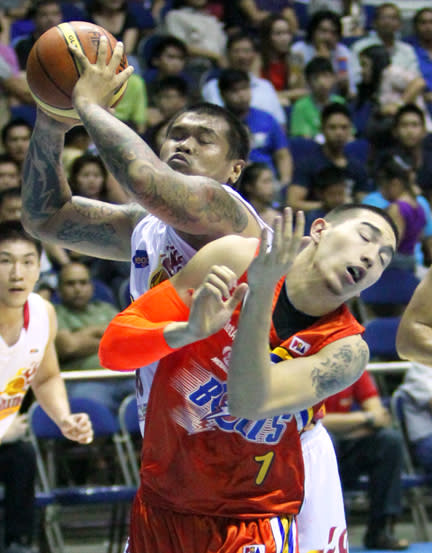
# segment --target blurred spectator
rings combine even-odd
[[[139,36],[139,30],[137,20],[128,8],[128,2],[125,0],[90,0],[87,5],[89,21],[101,26],[108,31],[118,40],[123,42],[124,46],[124,51],[127,56],[135,53],[136,48]]]
[[[3,40],[5,39],[0,38],[0,129],[10,119],[11,113],[10,109],[12,105],[21,103],[28,104],[33,104],[33,100],[31,95],[24,75],[20,73],[18,59],[12,47]],[[0,35],[3,36],[4,26],[7,24],[2,7],[0,5]]]
[[[381,158],[376,170],[376,183],[383,196],[389,203],[387,211],[397,226],[400,238],[397,251],[393,258],[390,266],[415,271],[416,263],[414,254],[415,244],[419,242],[426,224],[426,216],[424,210],[417,200],[417,196],[413,184],[413,174],[412,169],[398,154],[389,154]]]
[[[166,77],[159,82],[157,92],[154,97],[155,107],[149,108],[148,117],[148,122],[150,126],[157,124],[162,121],[171,118],[176,112],[185,107],[188,103],[188,93],[189,91],[188,84],[181,76]]]
[[[18,186],[14,188],[10,188],[0,191],[0,223],[7,221],[20,221],[21,217],[22,202],[21,197],[21,190]]]
[[[253,33],[257,30],[265,19],[272,14],[277,14],[285,19],[289,24],[294,37],[298,31],[298,24],[294,2],[291,0],[238,0],[236,6],[239,12],[239,16],[242,17],[241,22],[241,27]]]
[[[337,13],[341,18],[344,36],[363,36],[366,21],[366,17],[363,0],[308,0],[307,6],[309,15],[312,15],[318,11],[327,9]]]
[[[183,78],[188,81],[187,73],[185,70],[187,59],[187,48],[185,43],[181,40],[173,36],[168,35],[155,38],[155,42],[150,52],[146,68],[143,75],[146,83],[149,105],[154,107],[154,98],[157,93],[159,82],[166,77],[178,76]]]
[[[69,181],[73,193],[87,198],[116,203],[127,203],[128,199],[126,194],[111,174],[107,170],[100,157],[91,153],[85,153],[74,160],[70,168]]]
[[[143,137],[145,141],[152,149],[157,155],[159,155],[161,147],[166,138],[166,133],[170,120],[171,119],[165,119],[149,127],[148,127]]]
[[[369,494],[370,502],[367,529],[364,539],[365,547],[371,549],[380,549],[399,550],[408,548],[408,542],[395,536],[393,528],[396,516],[401,512],[402,437],[399,432],[393,428],[390,412],[383,405],[377,389],[366,370],[358,381],[351,386],[326,400],[325,405],[327,413],[323,420],[324,425],[331,434],[336,449],[342,486],[348,489],[355,484],[361,474],[369,475]]]
[[[2,128],[1,135],[5,152],[17,162],[22,170],[22,164],[26,156],[30,141],[32,130],[31,126],[25,119],[12,119]]]
[[[425,100],[428,104],[432,104],[432,7],[426,7],[416,12],[413,19],[413,28],[415,35],[410,40],[410,42],[414,48],[418,61],[421,74],[426,83]]]
[[[251,106],[266,111],[272,115],[280,124],[284,126],[286,122],[286,117],[274,87],[269,80],[257,77],[253,72],[253,68],[257,59],[257,52],[254,41],[251,37],[244,33],[240,32],[233,35],[228,38],[227,47],[227,58],[228,68],[245,70],[249,73],[251,89],[252,93]],[[202,96],[205,101],[222,106],[224,105],[218,87],[218,77],[219,73],[217,73],[204,84],[202,88]],[[210,71],[211,76],[214,71]]]
[[[78,125],[73,127],[66,133],[62,158],[62,162],[66,172],[69,175],[71,165],[75,159],[85,153],[89,148],[91,144],[91,139],[83,125]]]
[[[306,64],[313,58],[317,56],[324,57],[330,59],[337,77],[336,91],[344,97],[354,96],[356,91],[350,50],[345,45],[340,42],[342,35],[342,30],[340,18],[336,13],[328,10],[323,10],[315,13],[311,18],[308,24],[305,40],[294,43],[291,49],[292,53],[292,65],[298,71],[303,71]]]
[[[123,96],[115,107],[115,116],[140,134],[145,131],[147,119],[147,98],[146,85],[144,80],[139,74],[133,74],[128,78],[127,87]]]
[[[21,182],[20,173],[20,166],[10,155],[6,154],[0,154],[0,192],[7,189],[19,187]]]
[[[367,37],[359,39],[351,46],[353,69],[356,83],[360,81],[360,70],[359,53],[369,46],[378,45],[383,45],[387,50],[390,56],[392,65],[420,74],[417,58],[413,47],[409,44],[398,39],[398,32],[401,27],[401,18],[399,9],[394,3],[386,2],[376,6],[374,17],[374,30],[369,33]]]
[[[415,183],[432,204],[432,166],[431,145],[427,138],[424,112],[417,105],[411,104],[404,104],[396,113],[393,120],[394,125],[393,132],[395,142],[392,150],[397,153],[412,166],[415,172]]]
[[[323,208],[322,200],[317,197],[317,192],[321,186],[317,176],[324,167],[339,167],[344,171],[346,183],[348,184],[348,195],[358,202],[370,191],[371,187],[368,176],[363,164],[354,157],[345,153],[345,148],[352,135],[352,124],[349,110],[345,105],[338,103],[331,103],[324,108],[321,115],[321,123],[324,140],[323,145],[318,145],[314,154],[298,164],[295,168],[293,183],[287,190],[287,204],[295,209],[301,209],[305,211]]]
[[[54,0],[35,0],[30,6],[28,14],[28,18],[34,22],[34,30],[30,35],[24,36],[15,42],[14,48],[19,60],[20,69],[25,71],[28,56],[32,47],[38,38],[46,31],[50,28],[59,24],[62,22],[62,14],[60,1]]]
[[[215,16],[210,14],[207,9],[208,0],[182,0],[178,8],[168,11],[165,17],[165,31],[170,34],[184,41],[187,46],[191,65],[199,72],[209,68],[211,65],[224,66],[224,55],[227,37],[224,31],[222,23]]]
[[[290,133],[293,136],[302,136],[308,138],[316,138],[321,132],[321,112],[323,108],[330,103],[335,102],[345,103],[345,99],[341,96],[332,93],[336,80],[336,76],[332,65],[329,59],[324,57],[316,57],[307,63],[305,70],[305,76],[310,90],[309,94],[296,101],[292,109],[290,121],[291,128]]]
[[[316,180],[319,184],[316,194],[317,198],[321,201],[322,208],[306,211],[305,215],[305,235],[309,234],[311,223],[318,218],[324,218],[328,212],[337,207],[346,203],[352,203],[352,198],[349,191],[350,187],[346,181],[346,175],[343,169],[335,166],[329,166],[318,172]]]
[[[219,79],[219,89],[226,108],[233,113],[248,127],[251,138],[251,148],[249,159],[256,162],[264,162],[272,169],[282,186],[287,185],[291,182],[292,174],[292,160],[286,136],[278,122],[267,112],[251,107],[251,88],[248,72],[232,69],[226,69],[221,72]]]
[[[427,128],[432,128],[432,123],[421,94],[425,88],[425,82],[420,75],[392,64],[385,47],[376,44],[360,52],[360,59],[362,70],[362,81],[364,86],[359,89],[363,99],[363,107],[359,100],[357,104],[360,111],[360,115],[368,119],[363,132],[377,150],[384,144],[390,145],[393,140],[392,132],[393,126],[393,119],[398,109],[406,103],[416,103],[423,111]],[[360,120],[358,112],[355,120]],[[365,98],[369,92],[369,101]]]
[[[273,224],[275,217],[282,214],[273,207],[277,187],[272,170],[264,163],[260,162],[255,162],[246,166],[241,176],[240,183],[237,188],[238,192],[253,206],[261,218],[270,226]]]
[[[415,463],[425,471],[428,475],[432,473],[432,367],[416,363],[411,363],[404,376],[403,383],[397,388],[397,395],[402,394],[402,407],[405,427],[410,449],[413,454]]]
[[[289,22],[280,15],[274,14],[264,19],[260,25],[259,48],[260,76],[268,80],[272,83],[278,94],[281,105],[288,106],[293,102],[307,93],[304,82],[303,69],[295,66],[291,62],[291,52],[293,37],[293,30]]]
[[[107,325],[118,311],[112,304],[92,299],[94,289],[90,277],[90,273],[86,266],[79,263],[70,263],[61,268],[59,279],[59,295],[62,302],[55,305],[58,319],[58,331],[56,339],[56,346],[62,371],[71,370],[84,370],[100,368],[98,353],[99,341]],[[67,382],[68,397],[85,397],[92,398],[102,403],[116,413],[121,402],[126,396],[134,392],[135,386],[134,377],[124,379],[91,381],[71,381]]]

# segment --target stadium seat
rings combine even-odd
[[[125,505],[130,504],[136,494],[137,486],[124,483],[112,485],[57,486],[55,478],[43,453],[45,442],[53,442],[66,441],[59,429],[36,402],[29,409],[30,436],[36,452],[38,474],[43,492],[54,495],[56,503],[61,506],[101,504],[111,504],[113,508],[111,521],[107,526],[109,530],[109,550],[111,551],[116,543],[119,547],[124,535],[126,510]],[[95,438],[108,437],[112,439],[120,466],[122,467],[122,449],[119,424],[117,420],[108,408],[93,400],[81,398],[70,398],[71,412],[86,412],[92,421]],[[125,472],[122,468],[123,479]]]
[[[365,330],[363,337],[369,347],[371,359],[386,361],[395,361],[400,359],[396,350],[396,337],[397,331],[400,321],[400,317],[378,317],[371,320],[365,325]]]
[[[137,453],[133,441],[133,437],[141,436],[137,407],[136,396],[133,394],[126,397],[122,402],[119,409],[119,421],[121,433],[121,439],[124,446],[127,459],[127,469],[125,475],[126,483],[139,485],[139,465]]]

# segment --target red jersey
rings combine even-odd
[[[355,383],[338,393],[325,400],[326,411],[330,413],[346,413],[350,412],[355,404],[360,405],[369,398],[380,396],[373,380],[369,373],[366,370],[359,379]]]
[[[182,513],[194,513],[248,519],[278,515],[298,514],[303,498],[304,472],[299,435],[300,421],[298,417],[288,414],[261,420],[250,420],[230,416],[227,407],[227,377],[230,355],[239,317],[238,308],[225,327],[210,338],[187,346],[164,357],[158,364],[150,395],[142,452],[140,496],[145,503]],[[341,338],[340,326],[344,327],[344,335],[357,334],[361,328],[344,307],[329,315],[319,319],[308,336],[310,346],[305,355],[314,353],[332,341]],[[178,312],[178,297],[173,312]],[[163,313],[168,320],[171,314]]]

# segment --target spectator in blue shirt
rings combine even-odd
[[[295,166],[293,181],[287,192],[287,204],[294,209],[300,209],[306,211],[323,208],[323,203],[319,196],[320,183],[318,175],[321,170],[327,167],[338,167],[343,170],[348,187],[348,194],[353,197],[354,201],[361,201],[362,197],[371,191],[371,184],[364,164],[351,155],[345,152],[345,148],[352,136],[352,123],[349,110],[344,104],[336,103],[331,103],[324,108],[321,115],[321,123],[324,143],[316,148],[313,157],[309,157]]]
[[[416,12],[413,19],[413,27],[415,34],[413,38],[410,41],[415,51],[418,60],[420,71],[426,83],[427,87],[426,91],[424,95],[426,101],[429,105],[429,109],[431,109],[432,103],[432,7],[426,7]]]
[[[236,115],[248,127],[251,138],[251,151],[249,157],[251,161],[266,163],[271,168],[281,184],[285,186],[291,182],[292,174],[292,159],[287,138],[281,126],[272,115],[259,109],[251,107],[251,99],[252,95],[249,75],[246,71],[231,69],[226,69],[221,72],[219,79],[219,89],[226,108]]]

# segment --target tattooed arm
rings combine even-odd
[[[217,181],[207,174],[207,167],[199,169],[200,177],[191,168],[190,174],[183,174],[174,170],[155,155],[151,149],[134,131],[110,114],[106,108],[109,104],[113,91],[125,81],[130,74],[130,68],[115,74],[122,52],[121,45],[117,44],[110,62],[105,64],[107,43],[101,38],[97,62],[92,64],[79,52],[74,53],[84,70],[74,89],[74,105],[80,116],[81,120],[113,176],[132,196],[144,208],[182,233],[196,237],[188,241],[195,246],[198,239],[204,242],[228,234],[238,234],[258,236],[259,230],[255,219],[243,205],[224,190]],[[233,175],[238,176],[244,164],[244,160],[234,160]],[[226,154],[222,151],[220,165],[227,164]],[[228,179],[229,168],[223,177]]]
[[[25,227],[30,233],[42,240],[49,241],[88,255],[117,260],[130,260],[130,238],[136,222],[145,215],[145,210],[136,204],[120,206],[72,195],[61,161],[66,126],[58,122],[39,111],[24,166],[23,173],[22,196],[23,203],[22,220]]]

